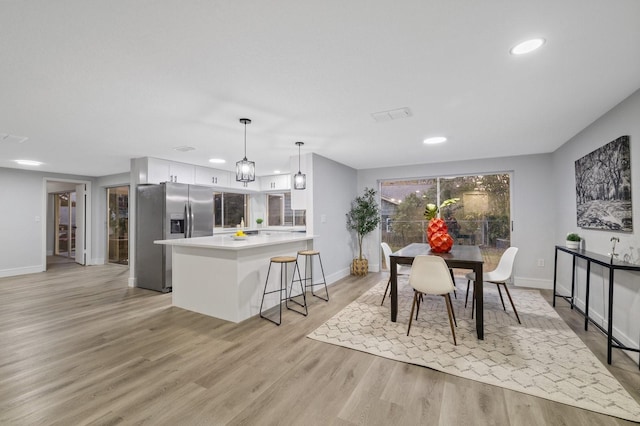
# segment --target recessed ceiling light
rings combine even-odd
[[[447,141],[447,138],[445,137],[439,136],[441,137],[432,137],[428,138],[423,141],[426,144],[438,144]]]
[[[30,166],[39,166],[43,164],[42,162],[31,160],[15,160],[16,163],[21,165]]]
[[[520,55],[524,54],[529,53],[541,47],[546,41],[542,38],[537,38],[522,42],[515,46],[509,52],[514,55]]]
[[[212,158],[208,160],[210,161],[208,162],[216,164],[222,164],[226,163],[226,160],[217,158]]]
[[[279,174],[282,172],[279,170],[274,170],[273,174],[274,173],[275,174]]]

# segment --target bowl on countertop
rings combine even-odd
[[[234,235],[231,237],[235,240],[245,240],[249,237],[246,235],[240,236]]]

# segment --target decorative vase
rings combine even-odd
[[[453,243],[453,238],[449,235],[447,226],[444,220],[440,218],[435,218],[430,220],[427,229],[427,240],[431,248],[434,253],[446,253],[451,250]]]
[[[353,261],[351,265],[351,275],[359,276],[363,276],[367,275],[368,271],[368,260],[363,258],[364,259],[360,259],[356,258],[357,259],[353,259]]]

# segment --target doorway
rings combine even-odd
[[[43,182],[43,204],[42,217],[46,218],[42,223],[42,270],[46,271],[51,265],[77,263],[84,266],[91,257],[91,233],[86,231],[91,228],[91,201],[90,197],[91,189],[91,181],[83,181],[45,178]]]
[[[117,187],[107,188],[107,218],[108,216],[107,244],[108,262],[124,265],[129,265],[129,240],[128,236],[129,222],[129,211],[128,207],[129,195],[129,186],[121,186]]]

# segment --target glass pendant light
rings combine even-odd
[[[252,182],[255,181],[255,162],[248,160],[246,154],[246,125],[251,123],[251,120],[247,118],[241,118],[239,121],[244,124],[244,158],[236,163],[236,181],[242,182],[246,188],[248,182]]]
[[[305,143],[301,142],[295,142],[299,149],[299,168],[298,172],[294,175],[294,189],[297,190],[304,190],[306,187],[306,175],[301,173],[300,168],[300,147]]]

